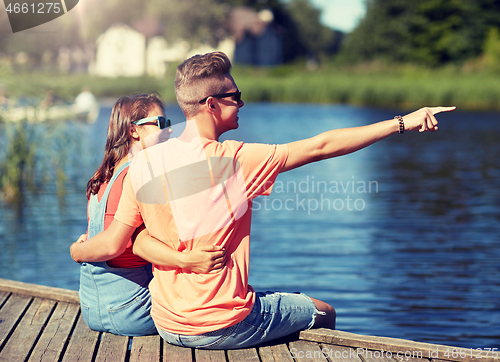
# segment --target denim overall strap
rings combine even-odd
[[[89,205],[89,216],[88,237],[89,239],[96,235],[104,230],[104,224],[106,207],[110,192],[115,181],[125,168],[129,166],[131,162],[129,160],[115,171],[113,176],[109,182],[103,195],[100,201],[98,201],[98,195],[96,194],[90,196]]]
[[[112,268],[105,262],[95,262],[89,263],[83,262],[80,268],[80,287],[79,292],[82,315],[88,326],[92,329],[120,335],[146,335],[155,333],[156,329],[150,316],[151,302],[148,285],[152,278],[151,265],[135,268]],[[91,195],[89,202],[89,226],[88,233],[89,239],[104,230],[105,211],[110,192],[116,179],[131,162],[127,162],[117,169],[109,182],[101,200],[99,202],[97,195]]]

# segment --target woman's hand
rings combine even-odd
[[[82,234],[78,239],[76,242],[76,243],[80,243],[86,241],[88,238],[88,234]]]
[[[405,131],[412,131],[417,130],[420,132],[430,131],[434,131],[438,129],[438,123],[434,115],[441,112],[447,112],[452,111],[456,109],[456,107],[425,107],[420,109],[402,117],[405,127]]]
[[[116,220],[113,220],[110,226],[105,230],[87,240],[87,235],[85,234],[81,235],[79,239],[71,245],[70,252],[73,259],[78,262],[98,262],[110,260],[120,255],[125,251],[127,244],[136,228],[124,224]]]
[[[70,247],[70,254],[73,260],[76,262],[80,263],[81,261],[75,258],[75,257],[73,253],[73,245],[77,243],[81,243],[86,241],[88,238],[88,234],[82,234],[75,243],[73,243]]]
[[[182,267],[190,270],[195,273],[203,274],[222,269],[226,263],[226,250],[220,246],[210,245],[199,247],[188,252],[183,252],[183,265]]]

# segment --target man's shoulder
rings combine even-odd
[[[233,140],[226,140],[221,142],[216,140],[202,139],[203,148],[205,149],[205,152],[215,155],[232,154],[236,154],[246,145],[244,142]]]
[[[234,147],[240,147],[240,146],[245,144],[246,143],[242,141],[232,140],[226,140],[222,141],[206,139],[202,139],[203,144],[206,145],[216,145],[216,146],[229,148]]]
[[[280,145],[267,144],[263,143],[258,143],[246,142],[234,140],[225,140],[221,142],[219,141],[205,139],[204,144],[205,148],[213,148],[217,150],[229,150],[237,152],[242,151],[249,150],[253,151],[258,150],[267,150],[274,149]]]
[[[170,140],[151,145],[147,147],[142,149],[134,154],[129,156],[132,162],[132,165],[143,162],[153,155],[157,155],[163,153],[167,149],[173,146],[178,144],[177,139],[170,139]]]

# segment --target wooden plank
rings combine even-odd
[[[341,362],[360,362],[362,361],[358,354],[358,351],[352,348],[340,346],[324,344],[320,344],[323,353],[327,356],[330,361]]]
[[[326,354],[321,348],[319,344],[314,342],[300,340],[298,341],[290,342],[289,346],[290,354],[297,362],[327,362]]]
[[[32,300],[32,297],[12,295],[0,310],[0,322],[1,326],[0,331],[0,350],[2,350],[9,336],[12,332],[14,328],[20,320],[22,316],[28,307]]]
[[[209,350],[195,349],[195,358],[196,362],[225,362],[226,360],[225,354],[224,350]]]
[[[160,362],[161,337],[158,335],[152,335],[150,336],[138,337],[134,337],[132,341],[132,345],[130,355],[130,362]]]
[[[392,352],[383,350],[378,350],[360,349],[361,348],[357,349],[357,353],[361,358],[364,362],[394,362],[394,359],[392,359]]]
[[[92,330],[86,325],[80,313],[80,315],[75,328],[71,336],[70,342],[63,358],[63,362],[69,362],[86,361],[90,362],[93,361],[94,354],[99,338],[100,333]]]
[[[262,362],[292,362],[294,361],[290,352],[285,344],[279,344],[275,345],[267,346],[259,348],[259,354],[261,358]]]
[[[405,356],[404,354],[393,354],[392,356],[393,360],[395,360],[399,362],[429,362],[431,361],[427,358],[422,358],[424,357],[419,355],[421,354],[415,354],[415,357],[412,357],[410,353]],[[441,361],[441,362],[445,362],[445,361]],[[450,362],[448,361],[446,361],[446,362]]]
[[[65,289],[51,287],[8,280],[0,278],[0,291],[3,291],[21,295],[28,295],[33,297],[37,297],[55,300],[59,301],[79,304],[78,292]]]
[[[475,359],[476,362],[486,360],[490,358],[494,358],[497,359],[500,354],[500,349],[494,347],[492,348],[480,348],[476,349],[472,348],[456,348],[458,349],[448,351],[445,355],[445,359],[441,359],[435,358],[431,356],[431,362],[448,362],[451,360],[455,360],[456,356],[461,354],[462,358],[465,354],[470,358]]]
[[[248,362],[260,362],[260,359],[257,350],[254,348],[249,348],[245,349],[227,350],[228,361],[231,362],[239,362],[243,361]]]
[[[0,291],[0,308],[1,308],[7,299],[10,295],[10,293],[5,291]]]
[[[162,340],[163,344],[163,362],[193,362],[193,354],[191,349],[172,345]]]
[[[477,358],[470,354],[470,350],[457,347],[418,342],[407,340],[393,338],[359,335],[341,331],[326,329],[313,329],[300,332],[300,339],[308,340],[317,342],[365,349],[368,350],[389,351],[394,354],[401,353],[404,355],[408,353],[415,355],[419,353],[424,358],[429,358],[449,360],[464,362],[477,362]],[[500,353],[499,356],[485,356],[480,360],[483,362],[500,362]],[[458,356],[455,358],[450,357],[452,354]]]
[[[128,348],[129,341],[129,337],[125,336],[119,336],[109,333],[102,333],[101,340],[99,346],[98,352],[96,358],[96,362],[114,362],[125,361]]]
[[[33,362],[58,361],[60,360],[65,347],[70,337],[71,331],[76,321],[79,312],[80,306],[76,304],[59,302],[56,307],[56,308],[35,347],[28,361]]]
[[[35,344],[42,330],[49,318],[55,306],[56,302],[51,300],[36,298],[30,306],[28,310],[21,320],[9,339],[0,353],[0,361],[23,361],[27,359]]]

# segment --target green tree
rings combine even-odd
[[[42,63],[42,59],[50,55],[51,64],[56,62],[54,60],[60,48],[64,46],[70,47],[81,44],[81,42],[77,27],[75,27],[73,22],[65,15],[37,27],[13,34],[9,31],[8,35],[3,39],[0,47],[0,51],[3,55],[11,58],[21,52],[26,53],[29,59],[30,66],[37,67]]]
[[[383,60],[391,62],[410,62],[433,66],[450,62],[461,62],[481,54],[487,31],[491,26],[497,26],[500,21],[500,5],[498,1],[491,0],[367,0],[367,15],[347,38],[343,48],[343,57],[350,61],[362,61]]]
[[[219,41],[227,36],[227,32],[224,26],[229,9],[228,5],[214,0],[152,0],[147,3],[147,13],[158,16],[165,28],[164,37],[169,41],[175,41],[179,39],[184,39],[191,43],[207,43],[215,46]]]
[[[77,6],[81,8],[77,11],[68,13],[78,26],[81,38],[85,41],[93,42],[113,24],[120,23],[132,26],[134,22],[144,18],[147,13],[147,2],[132,0],[108,0],[104,1],[98,0],[86,0],[80,2]]]
[[[297,31],[298,39],[301,45],[306,51],[308,56],[318,59],[323,54],[327,52],[334,39],[334,31],[331,29],[322,25],[320,21],[321,12],[322,11],[312,6],[309,0],[292,0],[287,4],[287,8],[295,24]]]
[[[281,9],[283,6],[280,0],[225,0],[225,2],[231,6],[244,6],[252,8],[258,11],[265,9],[268,9],[274,11]]]
[[[485,43],[484,50],[485,61],[488,68],[491,70],[498,72],[500,71],[500,33],[498,28],[493,27],[489,30],[487,38]]]
[[[367,8],[366,16],[345,40],[342,51],[342,56],[350,62],[355,61],[366,61],[378,59],[394,61],[401,61],[408,56],[410,49],[408,41],[410,29],[408,25],[411,18],[411,14],[414,10],[416,2],[409,2],[405,0],[393,0],[387,1],[371,0],[367,0],[366,4]]]

